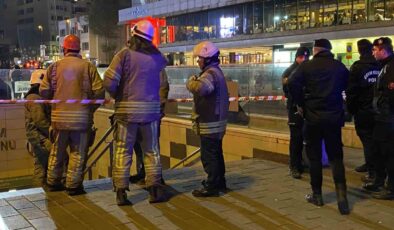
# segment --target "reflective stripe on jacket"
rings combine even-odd
[[[223,138],[226,129],[228,109],[229,109],[229,98],[227,86],[223,73],[217,63],[205,67],[198,77],[193,76],[188,81],[186,85],[188,90],[193,94],[194,101],[192,118],[193,122],[193,129],[198,135],[202,135],[217,139]]]
[[[161,72],[165,67],[167,62],[161,53],[153,54],[147,54],[135,51],[128,48],[124,48],[115,55],[109,67],[104,74],[104,87],[116,101],[115,110],[115,118],[119,120],[130,122],[152,122],[161,118],[160,105],[160,98],[159,94],[160,88],[160,76]]]
[[[40,86],[40,93],[44,98],[51,99],[65,100],[72,99],[80,100],[85,99],[100,99],[104,98],[104,92],[102,84],[102,80],[99,75],[95,66],[86,60],[82,60],[78,54],[74,53],[67,53],[65,58],[54,63],[48,67],[47,74],[44,78]],[[52,109],[51,124],[54,129],[65,130],[85,130],[91,127],[93,123],[93,112],[99,106],[93,105],[60,103],[58,104],[53,104]]]

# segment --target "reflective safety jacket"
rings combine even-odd
[[[44,78],[40,86],[40,93],[44,98],[49,99],[66,100],[73,99],[77,100],[90,99],[104,99],[104,90],[102,84],[102,80],[99,75],[95,66],[89,62],[82,59],[77,53],[67,53],[65,58],[54,63],[48,67],[46,76]],[[93,111],[99,107],[96,105],[89,105],[78,103],[71,104],[63,103],[59,103],[57,104],[52,104],[51,125],[54,129],[65,130],[86,130],[92,126],[93,122]]]
[[[197,134],[217,139],[222,139],[226,131],[227,117],[229,106],[229,96],[225,78],[217,62],[206,67],[205,67],[199,76],[194,76],[190,77],[186,84],[187,89],[193,94],[194,103],[192,116],[193,124],[193,129]]]
[[[142,122],[152,122],[161,118],[160,99],[159,91],[160,87],[160,74],[165,67],[167,62],[161,53],[155,54],[146,54],[132,50],[128,48],[124,48],[115,55],[109,67],[104,74],[104,87],[115,100],[115,118],[123,121],[139,123]]]
[[[41,150],[49,140],[50,113],[50,106],[47,104],[25,103],[25,122],[26,134],[28,141],[32,144],[33,148],[37,150]],[[27,96],[24,98],[27,100],[38,100],[42,99],[38,93],[38,85],[37,88],[33,88],[29,91]]]

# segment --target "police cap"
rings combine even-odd
[[[295,57],[296,55],[296,57],[300,56],[304,56],[308,57],[310,56],[310,52],[308,48],[306,47],[299,47],[296,51]]]

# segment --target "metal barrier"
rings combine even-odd
[[[201,148],[199,148],[194,151],[188,156],[187,156],[184,158],[182,160],[172,167],[170,168],[173,169],[174,169],[183,164],[184,167],[184,162],[185,162],[194,156],[201,151]]]
[[[86,161],[87,162],[93,155],[104,142],[106,142],[106,146],[105,147],[97,156],[91,163],[90,165],[86,165],[86,166],[83,172],[83,176],[85,176],[85,174],[89,172],[89,180],[92,180],[92,168],[97,162],[105,153],[109,148],[110,156],[110,166],[111,170],[109,172],[109,177],[112,177],[112,173],[113,149],[113,138],[108,142],[105,141],[107,137],[111,134],[114,129],[115,125],[111,125],[111,127],[107,130],[103,136],[93,148],[88,155]]]

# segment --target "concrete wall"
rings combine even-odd
[[[24,105],[0,105],[0,188],[5,179],[28,176],[32,175],[33,171],[33,159],[32,155],[28,153],[26,146],[27,141],[26,137],[24,117]]]

